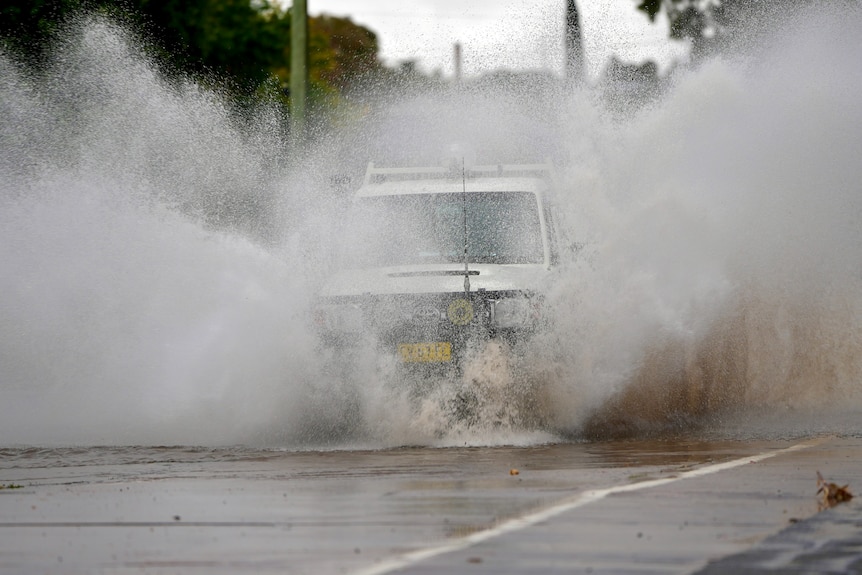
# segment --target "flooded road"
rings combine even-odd
[[[132,448],[3,449],[0,468],[0,573],[233,573],[242,572],[291,573],[488,572],[602,572],[694,572],[710,561],[749,549],[763,538],[817,513],[816,470],[849,483],[862,472],[862,440],[849,438],[745,441],[705,441],[679,438],[665,440],[559,444],[517,448],[404,448],[376,451],[292,452],[244,448],[220,449],[166,447]]]

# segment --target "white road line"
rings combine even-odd
[[[563,500],[551,507],[520,517],[505,521],[493,527],[450,542],[445,544],[404,554],[381,562],[368,568],[360,570],[354,575],[383,575],[421,562],[437,556],[465,549],[487,540],[509,533],[524,529],[566,512],[589,504],[616,493],[633,492],[660,486],[686,479],[700,477],[742,466],[751,463],[756,463],[777,456],[809,448],[824,442],[829,438],[817,438],[779,450],[762,453],[687,471],[675,476],[600,489],[588,490]]]

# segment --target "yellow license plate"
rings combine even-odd
[[[451,361],[451,342],[429,342],[427,343],[406,343],[398,344],[398,352],[402,362],[411,363],[446,362]]]

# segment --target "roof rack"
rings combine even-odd
[[[425,179],[456,179],[462,176],[461,167],[455,164],[449,167],[438,166],[416,167],[377,167],[370,161],[364,179],[364,184],[377,183],[388,181]],[[535,176],[550,177],[553,173],[553,165],[549,162],[538,164],[510,164],[476,165],[468,167],[464,171],[467,178],[484,177],[514,177]]]

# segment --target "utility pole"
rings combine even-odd
[[[576,0],[567,0],[566,16],[565,23],[565,74],[567,84],[571,86],[582,82],[584,74],[584,54],[581,29]]]
[[[291,139],[294,145],[300,145],[304,142],[306,134],[307,93],[308,75],[308,31],[307,0],[294,0],[291,10],[291,42],[290,99]]]
[[[453,47],[454,79],[456,84],[460,84],[462,77],[462,49],[461,44],[456,42]]]

